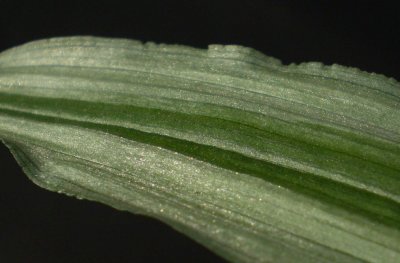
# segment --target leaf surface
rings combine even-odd
[[[327,66],[314,62],[287,66],[250,48],[238,46],[211,45],[205,50],[176,45],[142,43],[130,40],[89,37],[69,37],[35,41],[0,53],[0,137],[8,147],[31,180],[46,189],[101,202],[116,208],[155,217],[186,234],[227,259],[236,262],[395,262],[400,258],[400,85],[396,80],[379,75],[337,65]]]

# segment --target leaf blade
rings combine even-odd
[[[207,51],[177,46],[144,45],[129,41],[78,37],[35,42],[0,55],[0,134],[31,178],[46,188],[78,195],[122,209],[154,216],[181,230],[227,258],[236,262],[275,261],[322,261],[354,262],[358,260],[394,262],[399,255],[400,196],[399,167],[400,146],[398,107],[399,84],[392,80],[336,66],[329,68],[313,64],[286,67],[252,50],[235,46],[213,46]]]

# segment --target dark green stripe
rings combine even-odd
[[[370,174],[386,174],[378,183],[382,186],[392,187],[394,191],[400,191],[400,182],[392,181],[384,181],[389,178],[399,179],[400,174],[398,165],[394,162],[390,162],[383,156],[375,159],[371,157],[359,156],[353,151],[349,152],[339,146],[335,149],[310,141],[302,131],[293,124],[282,126],[282,122],[269,117],[263,118],[264,124],[253,120],[250,124],[245,123],[251,117],[245,112],[234,109],[228,109],[215,105],[207,105],[212,109],[219,112],[224,111],[223,115],[234,115],[244,122],[239,122],[208,116],[181,113],[147,107],[146,108],[137,106],[84,101],[55,98],[44,98],[10,94],[0,92],[0,103],[17,107],[25,107],[31,110],[46,110],[59,114],[70,114],[79,118],[102,119],[115,124],[117,120],[151,127],[160,127],[171,130],[180,130],[184,132],[193,131],[197,134],[202,133],[210,135],[210,138],[228,139],[240,146],[252,147],[263,152],[270,152],[271,142],[281,149],[281,153],[292,148],[302,150],[303,153],[313,153],[318,152],[320,156],[314,156],[313,163],[328,169],[337,169],[331,161],[340,161],[341,165],[346,164],[348,175],[363,172],[367,166]],[[322,137],[321,131],[345,137],[347,140],[369,145],[362,137],[335,130],[333,131],[319,125],[313,125],[301,124],[308,127]],[[371,146],[382,152],[392,155],[400,155],[400,148],[393,147],[393,145],[374,142]],[[284,131],[288,129],[298,129],[300,130],[289,135]],[[362,179],[368,180],[368,176],[364,174]],[[329,160],[319,157],[325,155]],[[372,182],[376,181],[373,175]],[[280,130],[279,135],[275,130]]]

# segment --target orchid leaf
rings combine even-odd
[[[146,43],[131,40],[90,37],[67,37],[35,41],[0,53],[0,138],[8,147],[24,171],[34,183],[49,190],[100,202],[119,209],[154,217],[170,225],[232,262],[400,262],[400,84],[396,80],[380,75],[338,65],[327,66],[316,62],[286,65],[253,49],[234,45],[212,45],[206,50],[177,45]]]

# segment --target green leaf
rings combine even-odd
[[[315,62],[287,66],[250,48],[235,46],[212,45],[206,50],[176,45],[159,45],[128,40],[87,37],[70,37],[36,41],[0,53],[0,137],[8,147],[31,180],[46,189],[100,202],[116,208],[155,217],[191,237],[223,257],[234,262],[399,262],[400,252],[400,84],[393,79],[337,65],[327,66]]]

